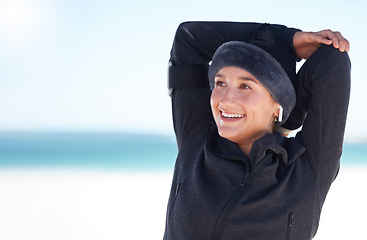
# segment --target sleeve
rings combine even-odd
[[[172,105],[174,128],[176,135],[178,146],[188,132],[196,132],[204,128],[212,120],[212,116],[209,102],[211,92],[209,88],[208,75],[208,65],[216,49],[222,44],[229,41],[243,41],[255,44],[267,50],[288,70],[287,73],[295,77],[295,64],[298,59],[293,46],[293,36],[298,29],[288,28],[281,25],[253,23],[231,22],[183,22],[177,29],[172,48],[170,58],[168,88],[169,86],[172,99]]]
[[[302,131],[298,133],[296,137],[306,148],[307,155],[313,165],[319,172],[319,179],[321,195],[326,196],[330,186],[338,173],[341,154],[350,93],[350,72],[351,64],[347,53],[343,53],[331,46],[321,45],[305,63],[299,71],[296,88],[297,99],[296,106],[289,119],[299,120],[292,123],[296,127],[303,123]]]

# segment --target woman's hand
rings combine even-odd
[[[332,43],[334,47],[337,48],[342,52],[350,50],[349,42],[342,36],[340,32],[328,30],[324,30],[317,32],[298,32],[294,34],[293,42],[296,53],[299,58],[306,59],[311,56],[314,51],[322,44],[331,45]]]

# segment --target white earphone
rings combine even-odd
[[[278,122],[282,122],[283,118],[282,120],[283,116],[283,107],[281,106],[278,107],[279,111]]]

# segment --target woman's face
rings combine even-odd
[[[234,67],[224,67],[216,75],[214,80],[215,84],[211,97],[211,106],[214,118],[218,128],[219,135],[239,144],[252,144],[254,141],[268,133],[272,132],[275,116],[278,116],[278,109],[279,105],[275,102],[270,94],[260,83],[257,79],[248,72],[242,69]]]

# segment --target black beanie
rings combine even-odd
[[[237,67],[245,70],[254,76],[269,92],[275,101],[283,107],[283,118],[282,123],[285,123],[295,105],[296,97],[295,91],[291,82],[288,76],[280,64],[268,53],[262,49],[254,45],[248,43],[237,41],[231,41],[223,44],[218,48],[214,54],[208,73],[209,77],[210,88],[214,89],[214,79],[217,72],[224,67]]]

